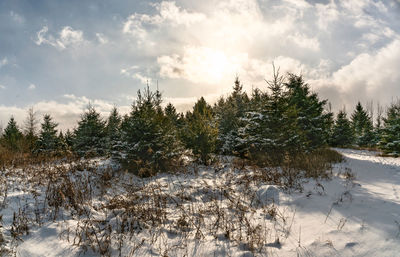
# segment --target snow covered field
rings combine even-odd
[[[247,172],[239,171],[228,159],[217,167],[194,166],[188,173],[177,175],[162,174],[152,179],[140,179],[130,174],[113,172],[108,161],[100,160],[82,166],[68,164],[29,170],[1,171],[0,184],[1,227],[0,246],[3,255],[18,256],[98,256],[99,252],[113,256],[300,256],[400,256],[400,159],[376,156],[374,152],[340,149],[336,149],[345,156],[345,162],[334,165],[332,180],[305,180],[303,192],[292,192],[277,186],[269,186],[271,178],[249,167]],[[44,173],[45,168],[53,171]]]

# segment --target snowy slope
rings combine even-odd
[[[249,167],[248,175],[235,169],[229,162],[223,164],[221,170],[217,170],[213,167],[196,167],[195,171],[179,175],[162,174],[154,178],[142,180],[131,175],[123,173],[114,175],[109,186],[102,188],[93,188],[93,198],[84,207],[91,219],[101,221],[92,226],[100,229],[103,221],[116,229],[122,217],[122,210],[109,211],[103,206],[120,198],[125,199],[140,193],[141,201],[148,196],[164,199],[165,208],[162,213],[167,219],[155,229],[140,223],[136,224],[140,229],[132,237],[125,236],[121,250],[121,256],[155,256],[165,254],[169,256],[335,256],[400,256],[400,159],[379,157],[373,152],[342,149],[336,149],[345,156],[345,162],[334,166],[332,179],[317,181],[313,180],[305,181],[303,192],[289,192],[274,186],[268,186],[264,181],[252,181],[256,176]],[[56,219],[50,209],[39,215],[42,225],[29,220],[29,234],[22,236],[20,240],[13,240],[9,232],[12,225],[13,213],[22,208],[30,219],[35,220],[35,211],[40,214],[40,208],[46,207],[45,194],[48,185],[40,183],[40,178],[35,179],[22,175],[22,171],[7,173],[3,171],[2,178],[7,181],[6,186],[2,182],[1,204],[6,191],[7,196],[0,214],[3,218],[3,232],[6,242],[2,246],[19,256],[99,256],[75,242],[74,232],[85,219],[70,209],[62,208]],[[73,173],[72,178],[97,182],[101,172],[82,171]],[[109,253],[114,256],[118,256],[118,234],[111,234],[113,240]],[[238,223],[243,221],[243,237],[239,240]],[[225,231],[230,225],[232,229],[227,237]],[[257,250],[251,249],[251,241],[255,245]],[[196,224],[202,227],[196,233]],[[226,220],[224,226],[215,225],[223,223],[222,219]]]

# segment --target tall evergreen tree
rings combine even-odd
[[[178,125],[179,123],[179,119],[180,119],[179,115],[176,110],[176,108],[172,105],[174,104],[168,103],[169,104],[165,107],[164,112],[166,116],[174,125]]]
[[[60,144],[59,137],[58,139],[56,127],[59,125],[53,121],[51,116],[49,114],[45,114],[47,115],[44,115],[43,123],[41,125],[41,129],[39,137],[36,144],[36,150],[34,150],[38,153],[54,153],[59,150]]]
[[[282,161],[286,152],[290,151],[290,147],[296,145],[296,127],[294,123],[294,109],[289,109],[287,94],[284,87],[284,77],[279,75],[279,70],[276,72],[274,67],[274,76],[272,80],[267,82],[270,94],[265,93],[259,96],[261,102],[251,104],[257,108],[247,112],[245,119],[246,125],[240,132],[241,142],[251,158],[267,162],[270,164],[276,164]]]
[[[114,107],[109,115],[105,129],[106,135],[106,146],[107,152],[113,156],[117,155],[121,150],[122,143],[121,132],[121,127],[122,117],[120,116],[116,107]]]
[[[332,113],[324,111],[327,100],[319,101],[317,93],[311,93],[309,85],[305,83],[302,77],[290,73],[288,81],[285,85],[288,90],[288,106],[294,107],[294,111],[296,112],[297,125],[299,130],[299,140],[296,140],[296,144],[299,144],[299,150],[312,151],[326,145],[329,138],[329,128],[332,117]]]
[[[177,132],[169,118],[164,113],[161,107],[162,98],[160,91],[151,92],[148,86],[143,93],[139,90],[137,99],[133,105],[130,115],[125,117],[122,123],[122,138],[124,143],[122,147],[121,161],[124,166],[136,173],[142,176],[150,176],[161,171],[166,171],[174,165],[180,159],[182,152],[182,146],[177,136]]]
[[[186,125],[184,129],[183,138],[187,148],[191,149],[193,153],[203,164],[207,164],[210,159],[210,154],[215,152],[216,143],[218,132],[218,128],[214,118],[212,107],[207,103],[202,96],[195,104],[192,112],[187,112],[186,117]]]
[[[100,156],[105,154],[105,141],[106,137],[105,128],[105,122],[101,118],[99,113],[95,109],[92,105],[89,105],[86,111],[82,114],[81,119],[78,123],[78,127],[75,129],[74,134],[75,134],[73,144],[74,151],[79,155],[82,156],[88,155],[93,156]]]
[[[377,106],[377,111],[376,124],[374,127],[374,145],[378,145],[381,140],[383,125],[383,108],[378,101]]]
[[[65,132],[64,138],[67,148],[67,150],[71,150],[73,148],[74,140],[74,136],[73,131],[72,133],[70,129],[66,129],[68,130]]]
[[[28,113],[27,117],[25,121],[24,134],[25,138],[26,146],[29,151],[33,151],[36,145],[36,142],[38,138],[37,133],[37,124],[38,122],[36,118],[36,114],[34,111],[33,107],[32,107],[28,109]]]
[[[379,142],[379,146],[384,152],[388,154],[392,154],[396,156],[400,156],[400,102],[396,102],[398,103],[394,103],[388,108],[387,113],[385,118],[383,118],[384,124],[382,131],[381,137],[381,141]]]
[[[249,99],[247,95],[243,90],[243,87],[237,76],[234,83],[233,91],[231,95],[226,99],[221,98],[216,106],[215,110],[216,114],[216,118],[218,122],[218,136],[217,147],[219,152],[227,154],[238,153],[242,152],[240,140],[239,131],[245,125],[243,121],[245,114],[248,110]]]
[[[334,125],[333,128],[331,137],[330,142],[331,145],[337,147],[344,147],[352,145],[354,141],[354,136],[350,121],[347,117],[346,111],[342,110],[337,114],[337,117]]]
[[[69,147],[66,141],[66,137],[65,137],[63,132],[61,131],[59,131],[58,138],[58,143],[59,145],[58,150],[65,153],[65,152],[69,150]]]
[[[367,112],[362,106],[360,102],[358,102],[354,111],[351,117],[352,127],[354,131],[355,141],[355,143],[359,146],[369,146],[373,145],[374,141],[373,124],[371,118],[368,114]]]
[[[21,131],[19,129],[15,120],[13,116],[12,116],[9,121],[5,129],[4,128],[3,138],[3,142],[6,148],[10,150],[11,151],[16,151],[21,150],[21,140],[23,139],[23,135]]]

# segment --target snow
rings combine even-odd
[[[263,185],[262,187],[261,185],[256,193],[257,197],[256,198],[257,202],[262,206],[267,206],[270,204],[275,204],[279,205],[279,192],[276,186],[268,185]]]
[[[115,209],[109,212],[102,206],[116,199],[129,199],[129,195],[136,194],[143,196],[137,201],[143,201],[148,196],[157,192],[156,196],[166,196],[166,206],[165,213],[170,219],[170,223],[153,230],[139,221],[135,226],[141,227],[140,232],[126,237],[122,247],[122,256],[152,256],[166,253],[171,256],[258,256],[398,256],[400,252],[400,159],[378,156],[377,152],[343,149],[335,149],[343,154],[345,162],[334,165],[332,179],[304,181],[302,192],[291,192],[261,181],[246,180],[253,172],[251,168],[247,167],[248,174],[244,171],[237,170],[229,158],[224,159],[229,163],[222,163],[220,168],[201,166],[193,166],[189,172],[182,174],[161,174],[153,178],[140,179],[126,172],[112,173],[110,185],[97,188],[95,185],[108,169],[109,160],[95,160],[103,167],[94,171],[90,169],[68,173],[71,179],[92,181],[93,199],[83,207],[93,220],[106,221],[116,230],[121,221],[123,210]],[[38,172],[31,176],[23,170],[2,170],[0,180],[0,205],[4,202],[0,215],[2,215],[2,231],[6,242],[0,249],[9,251],[10,255],[22,256],[99,256],[93,251],[74,244],[74,233],[86,217],[75,215],[72,210],[62,207],[56,219],[52,219],[54,213],[46,205],[46,189],[49,185],[42,182],[46,180]],[[232,219],[232,226],[239,221],[239,210],[243,207],[247,210],[243,217],[255,231],[252,235],[265,235],[261,252],[255,251],[251,252],[247,244],[228,239],[221,229],[213,235],[211,224],[216,224],[216,216],[205,211],[224,211],[225,219]],[[23,210],[28,218],[29,232],[18,240],[13,240],[10,233],[13,220],[13,213]],[[196,223],[195,215],[189,216],[191,211],[202,213],[203,223],[210,225],[201,231],[204,235],[195,240],[195,231],[190,230],[190,222]],[[175,227],[178,223],[183,227],[189,226],[187,232],[179,232]],[[119,256],[117,246],[112,244],[111,256]],[[256,198],[261,204],[255,206],[250,203]],[[39,216],[40,223],[35,222],[35,209]],[[188,215],[182,222],[178,222],[184,212]],[[103,228],[101,222],[93,228]],[[116,241],[119,234],[112,234]],[[70,170],[74,166],[68,166],[65,170]]]

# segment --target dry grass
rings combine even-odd
[[[188,250],[193,242],[206,242],[210,239],[227,241],[239,249],[261,256],[266,255],[271,247],[277,247],[289,237],[294,216],[273,203],[265,205],[257,205],[257,191],[261,185],[275,185],[285,189],[301,188],[302,179],[310,177],[327,177],[333,163],[341,161],[342,157],[334,151],[326,150],[310,155],[297,156],[280,167],[261,168],[247,160],[235,159],[228,162],[222,160],[216,161],[205,175],[200,165],[187,166],[184,174],[141,179],[113,169],[109,166],[100,166],[96,160],[84,160],[72,158],[61,161],[54,159],[41,159],[27,165],[28,159],[7,168],[1,169],[0,184],[3,199],[0,203],[4,207],[7,200],[7,192],[17,183],[30,197],[31,204],[20,202],[19,211],[15,212],[11,230],[5,233],[11,235],[15,247],[20,239],[29,232],[31,227],[39,227],[49,223],[68,219],[77,221],[75,226],[66,228],[60,235],[61,238],[80,248],[83,252],[92,251],[102,256],[132,256],[145,249],[149,249],[154,253],[162,256],[177,255],[189,255]],[[208,179],[213,169],[219,180]],[[6,251],[1,242],[2,234],[0,229],[0,251]],[[183,182],[182,177],[189,181],[194,183]],[[126,180],[127,176],[135,180]]]

